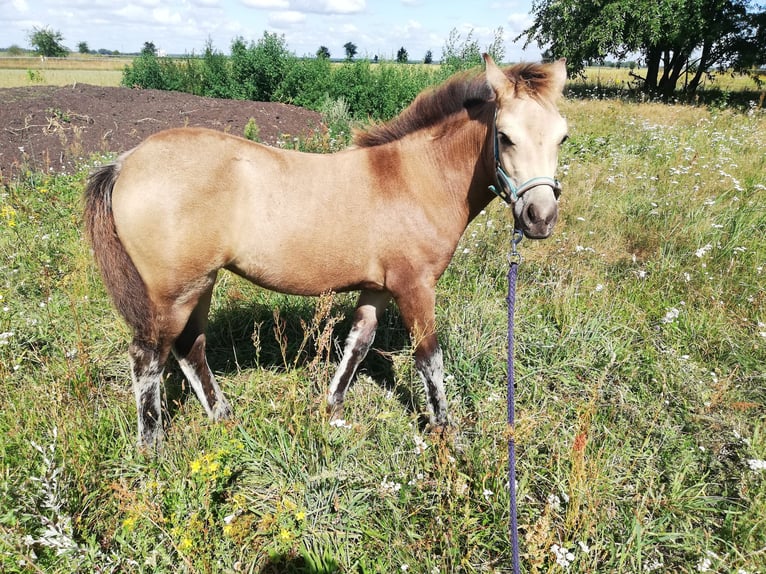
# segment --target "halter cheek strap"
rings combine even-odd
[[[562,190],[560,182],[557,179],[543,176],[531,178],[518,187],[516,187],[501,165],[499,153],[499,137],[495,120],[494,125],[494,155],[496,171],[496,177],[498,185],[489,185],[489,190],[499,197],[509,205],[513,204],[525,193],[531,189],[540,186],[548,186],[552,188],[556,199],[558,200]]]

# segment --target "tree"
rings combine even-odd
[[[81,54],[86,54],[90,53],[90,50],[87,43],[83,41],[78,43],[78,52]]]
[[[400,47],[400,48],[397,53],[396,60],[399,63],[407,63],[408,59],[408,54],[407,50],[403,47]]]
[[[321,58],[330,59],[331,55],[329,49],[325,46],[321,45],[323,46],[320,46],[316,53],[317,58]]]
[[[35,48],[36,53],[46,57],[62,57],[67,55],[67,49],[62,45],[63,37],[60,31],[55,31],[47,27],[39,28],[35,27],[29,35],[30,44]]]
[[[526,37],[526,46],[534,40],[540,47],[547,46],[546,56],[566,58],[571,72],[580,72],[588,61],[603,62],[607,56],[615,56],[621,61],[636,53],[640,54],[646,69],[646,75],[638,78],[644,91],[668,97],[675,91],[682,76],[688,72],[694,73],[684,90],[690,94],[696,90],[702,78],[716,69],[743,70],[754,64],[754,55],[764,53],[762,28],[763,12],[755,12],[750,0],[586,0],[535,0],[532,9],[534,23],[518,37]]]
[[[350,61],[353,59],[357,52],[357,45],[351,42],[347,42],[344,46],[344,48],[346,55],[346,59]]]
[[[157,56],[157,49],[154,43],[150,41],[145,42],[141,51],[141,55],[150,56]]]
[[[431,64],[433,61],[433,57],[432,52],[431,50],[427,50],[424,59],[424,64]]]

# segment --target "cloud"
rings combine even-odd
[[[182,20],[180,14],[177,12],[173,12],[168,8],[158,8],[153,11],[153,16],[155,21],[164,24],[179,24]]]
[[[296,12],[323,14],[352,14],[361,12],[366,9],[366,0],[240,0],[243,5],[257,9],[284,10]]]
[[[307,19],[305,13],[296,11],[289,10],[287,11],[274,12],[269,14],[269,23],[273,26],[277,28],[289,27],[303,22]]]
[[[241,0],[242,4],[246,6],[261,9],[286,9],[290,8],[290,2],[287,0]]]

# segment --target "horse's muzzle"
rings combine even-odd
[[[517,216],[517,225],[528,239],[544,239],[550,236],[558,219],[558,201],[550,189],[546,187],[539,187],[525,194],[521,211]]]

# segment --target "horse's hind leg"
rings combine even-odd
[[[332,420],[338,420],[343,418],[343,405],[347,389],[354,377],[358,367],[367,354],[373,342],[378,322],[391,296],[388,292],[363,291],[360,295],[354,315],[352,328],[346,340],[343,356],[337,371],[330,385],[327,401]]]
[[[205,351],[206,343],[205,331],[212,293],[212,281],[210,286],[200,297],[183,330],[174,343],[173,352],[181,368],[200,402],[210,418],[217,421],[231,416],[231,408],[229,402],[223,394],[208,364]]]
[[[153,449],[161,445],[163,433],[161,415],[161,380],[165,363],[169,354],[168,345],[163,349],[161,345],[145,342],[137,336],[129,346],[129,355],[131,366],[131,373],[138,415],[138,444],[139,448]]]

